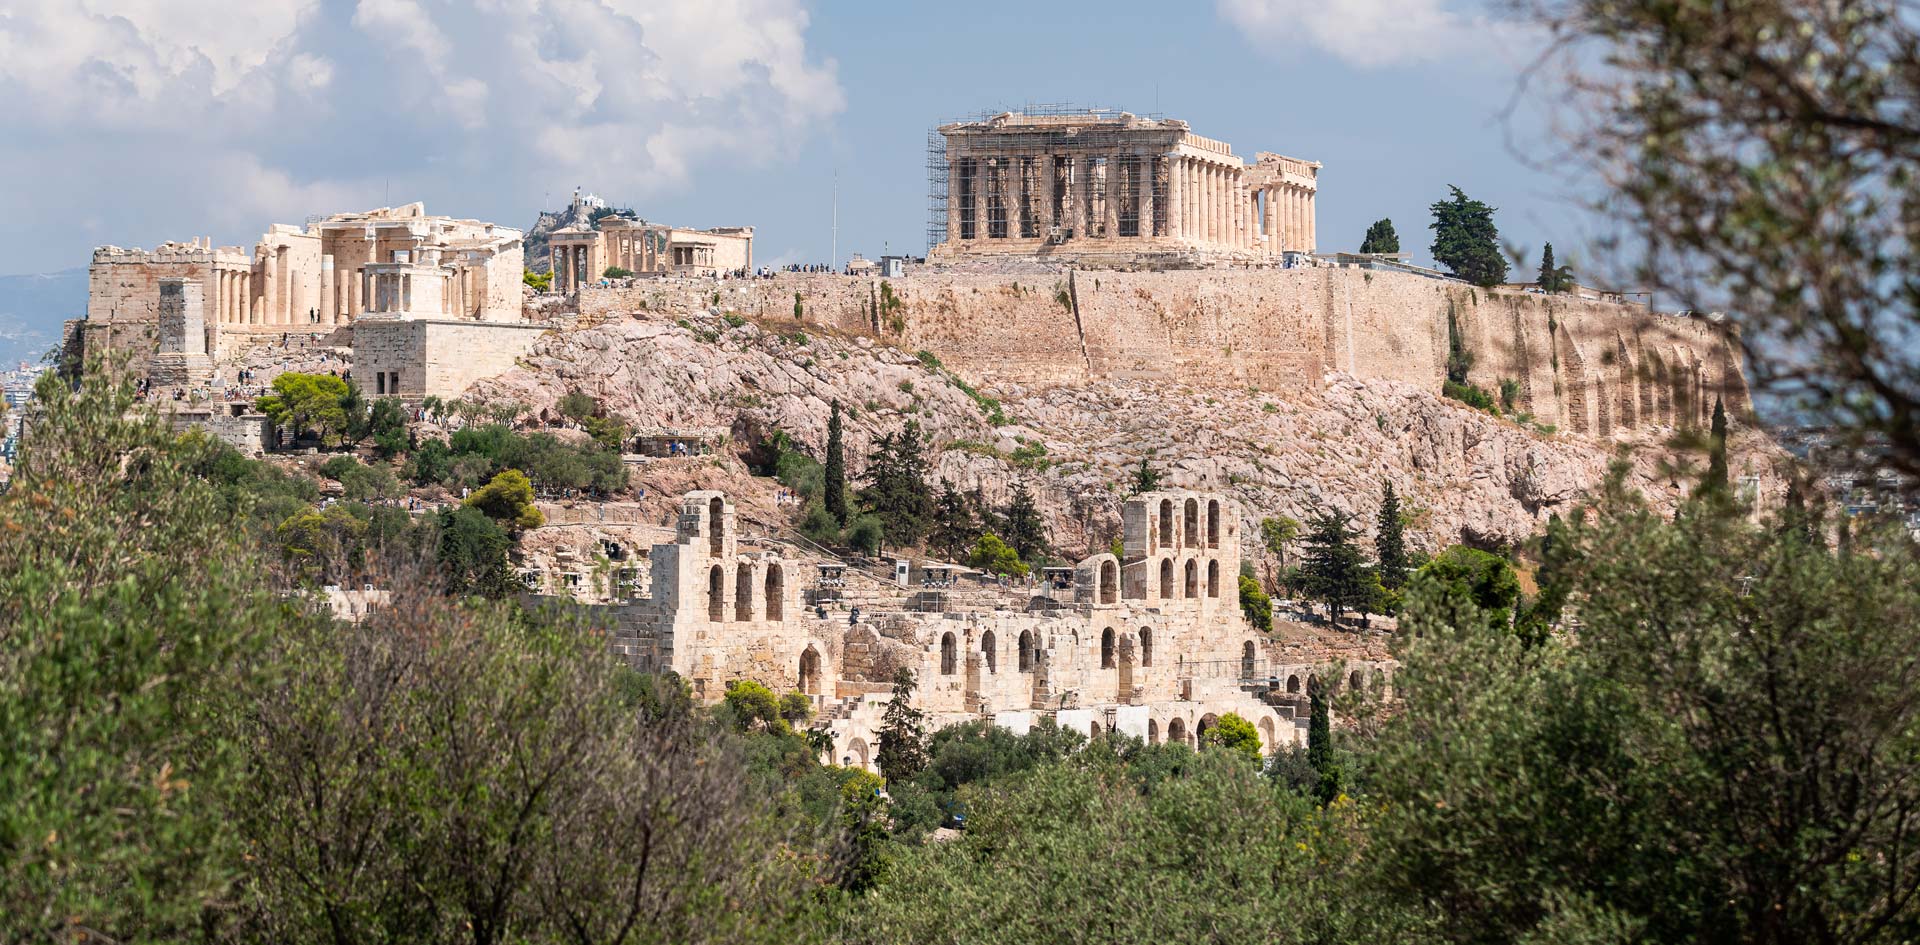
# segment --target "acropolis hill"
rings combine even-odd
[[[1075,726],[1185,739],[1227,710],[1255,721],[1266,747],[1300,740],[1300,683],[1332,662],[1349,687],[1385,687],[1395,669],[1377,638],[1333,638],[1302,623],[1271,635],[1252,633],[1231,601],[1240,563],[1270,566],[1259,520],[1332,508],[1371,521],[1385,480],[1399,491],[1415,548],[1513,546],[1601,484],[1624,447],[1628,485],[1667,507],[1687,492],[1672,433],[1705,425],[1717,398],[1738,418],[1749,404],[1737,341],[1720,322],[1597,298],[1473,286],[1384,257],[1318,253],[1319,163],[1264,152],[1251,164],[1177,121],[1106,115],[1003,116],[942,126],[931,256],[883,276],[753,271],[753,226],[679,227],[614,214],[579,197],[535,227],[556,283],[549,293],[514,284],[526,256],[520,230],[398,206],[272,227],[251,255],[207,241],[95,253],[89,315],[68,333],[71,354],[128,349],[181,418],[257,452],[275,439],[250,403],[281,370],[343,373],[369,398],[464,400],[498,406],[518,424],[584,438],[562,418],[561,398],[582,392],[626,426],[630,493],[593,499],[551,495],[541,503],[547,524],[519,537],[514,561],[528,590],[600,606],[622,653],[644,669],[674,669],[709,700],[739,677],[814,695],[842,755],[865,761],[891,672],[904,665],[929,681],[917,698],[943,722],[985,716],[1020,729],[1044,715]],[[887,563],[840,556],[798,539],[795,507],[765,470],[777,447],[824,455],[830,403],[846,407],[848,474],[858,480],[873,442],[914,420],[926,431],[928,476],[1004,505],[1017,482],[1033,491],[1052,549],[1066,564],[1049,589],[960,587],[921,554],[903,583]],[[1731,476],[1762,498],[1780,491],[1774,446],[1743,424],[1731,441]],[[1440,396],[1450,368],[1508,404],[1503,417]],[[1131,496],[1126,484],[1144,459],[1164,473],[1161,491]],[[437,439],[447,430],[415,416],[413,436]],[[448,500],[438,483],[414,490],[426,502]],[[701,448],[661,455],[663,441]]]

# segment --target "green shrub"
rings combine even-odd
[[[610,266],[602,273],[605,278],[613,279],[628,278],[635,274],[632,271],[622,267],[614,266]]]
[[[885,535],[884,525],[880,519],[871,515],[863,515],[851,522],[846,530],[843,539],[845,544],[866,554],[877,555],[881,548]]]
[[[1448,380],[1443,383],[1443,396],[1499,417],[1500,410],[1492,395],[1475,385]]]
[[[1006,544],[997,536],[989,533],[981,535],[976,541],[967,561],[967,565],[995,575],[1025,576],[1030,568],[1022,561],[1016,550]]]

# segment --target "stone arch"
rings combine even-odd
[[[823,678],[820,653],[810,644],[801,655],[798,668],[799,688],[809,695],[823,695]]]
[[[1096,720],[1090,722],[1090,737],[1097,740],[1101,737],[1103,733],[1101,724]]]
[[[725,622],[725,609],[724,586],[725,582],[724,571],[721,565],[715,564],[710,569],[708,587],[708,602],[709,620],[716,623]]]
[[[1173,546],[1173,502],[1169,499],[1161,499],[1158,512],[1159,536],[1159,547],[1166,548]]]
[[[1243,642],[1241,662],[1241,672],[1242,678],[1251,678],[1255,675],[1257,659],[1257,652],[1255,643],[1251,639]]]
[[[1022,630],[1018,639],[1017,667],[1019,672],[1032,672],[1035,652],[1033,632],[1029,630]]]
[[[952,632],[948,632],[943,635],[941,642],[940,671],[944,675],[953,675],[957,669],[957,645],[955,636]]]
[[[1218,549],[1220,540],[1220,503],[1218,499],[1210,499],[1207,506],[1206,544],[1209,549]]]
[[[992,630],[983,632],[981,639],[981,651],[985,670],[989,675],[997,672],[996,638]]]
[[[709,503],[708,514],[709,548],[711,554],[716,555],[723,554],[725,533],[724,501],[722,497],[714,496]]]
[[[1364,692],[1364,681],[1363,676],[1360,670],[1356,669],[1351,672],[1348,681],[1350,690],[1356,693]]]
[[[1174,568],[1172,559],[1169,557],[1160,559],[1159,594],[1160,599],[1171,599],[1175,596],[1174,575]]]
[[[747,622],[752,620],[752,601],[755,582],[753,576],[751,563],[742,562],[737,565],[735,579],[735,615],[733,619],[738,622]]]
[[[1119,593],[1118,563],[1109,559],[1100,562],[1097,572],[1097,580],[1098,588],[1097,599],[1100,604],[1117,604]]]
[[[1185,563],[1184,569],[1183,596],[1188,599],[1199,597],[1198,563],[1196,559],[1189,558]]]
[[[1220,597],[1220,564],[1218,560],[1209,560],[1207,571],[1207,597],[1216,598]]]
[[[1142,627],[1139,632],[1140,663],[1141,667],[1152,667],[1152,636],[1150,628]]]
[[[870,762],[870,758],[868,746],[864,739],[856,736],[848,741],[846,754],[848,759],[852,764],[861,768],[867,768]]]
[[[1100,665],[1102,669],[1110,669],[1116,667],[1115,630],[1109,626],[1103,630],[1101,638],[1101,660]]]
[[[1166,730],[1166,739],[1168,744],[1187,744],[1185,720],[1177,716],[1169,720]]]
[[[1147,742],[1150,746],[1159,744],[1160,735],[1158,723],[1154,719],[1149,719],[1147,725]]]
[[[784,574],[782,565],[778,563],[771,563],[767,566],[765,581],[764,620],[779,621],[784,619]]]
[[[1204,737],[1207,732],[1217,726],[1218,718],[1215,714],[1209,713],[1202,716],[1195,728],[1194,736],[1197,743],[1203,743]]]
[[[1257,726],[1261,743],[1263,750],[1270,752],[1276,748],[1274,723],[1270,717],[1262,717]]]
[[[1300,677],[1296,674],[1290,674],[1287,679],[1286,686],[1286,691],[1291,694],[1298,694],[1301,690],[1301,682]]]
[[[1184,503],[1183,513],[1182,548],[1194,548],[1199,546],[1201,541],[1200,530],[1200,508],[1197,498],[1188,497]]]

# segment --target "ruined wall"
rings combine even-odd
[[[618,289],[587,288],[580,297],[583,315],[600,316],[637,311],[668,313],[714,307],[762,318],[793,319],[796,293],[804,322],[891,340],[910,350],[925,348],[974,381],[1048,385],[1115,379],[1268,390],[1318,386],[1329,370],[1441,389],[1448,363],[1450,318],[1473,362],[1467,378],[1498,397],[1503,379],[1518,385],[1515,407],[1574,432],[1604,436],[1638,426],[1702,421],[1718,394],[1736,411],[1749,405],[1738,350],[1722,325],[1706,319],[1652,314],[1637,307],[1526,293],[1498,292],[1401,273],[1329,268],[1284,270],[1050,271],[999,273],[923,270],[895,280],[788,274],[764,281],[661,280]]]

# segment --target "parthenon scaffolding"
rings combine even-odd
[[[1314,201],[1320,164],[1261,151],[1249,166],[1226,143],[1193,134],[1185,121],[1106,110],[1057,106],[1030,106],[1025,109],[939,125],[928,136],[929,257],[1012,256],[1147,259],[1187,262],[1249,262],[1314,249]]]

